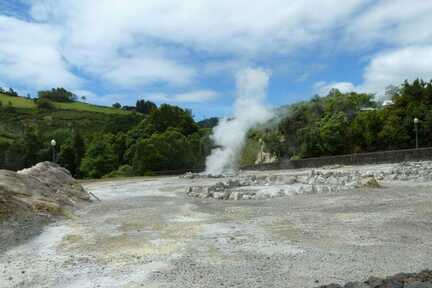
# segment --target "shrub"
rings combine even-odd
[[[74,102],[77,98],[77,96],[71,92],[63,88],[56,88],[51,90],[39,91],[38,94],[38,98],[41,99],[45,98],[46,99],[57,102]]]
[[[52,101],[49,100],[44,98],[40,98],[36,100],[36,104],[38,109],[47,110],[54,110],[55,108],[54,102],[53,104]]]

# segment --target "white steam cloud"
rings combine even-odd
[[[215,143],[218,147],[213,150],[206,160],[206,174],[214,175],[229,174],[234,172],[238,167],[238,163],[241,151],[244,145],[247,133],[250,129],[259,124],[264,123],[272,118],[272,111],[266,106],[265,101],[269,79],[269,74],[263,70],[259,69],[252,69],[248,68],[238,73],[236,82],[237,88],[234,115],[232,118],[226,118],[221,120],[218,126],[214,128],[212,138]]]

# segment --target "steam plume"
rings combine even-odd
[[[271,119],[272,115],[271,110],[266,107],[265,101],[269,78],[269,74],[263,70],[259,69],[252,69],[248,68],[238,73],[236,83],[237,89],[234,113],[233,118],[226,118],[220,121],[219,125],[213,129],[212,139],[218,147],[213,150],[211,154],[206,160],[206,174],[216,175],[233,173],[238,167],[239,156],[244,145],[248,130]]]

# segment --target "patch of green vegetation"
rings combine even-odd
[[[36,107],[35,103],[31,100],[23,97],[15,97],[0,93],[0,103],[1,101],[3,107],[11,106],[17,108],[36,108]]]
[[[80,102],[53,102],[55,108],[61,110],[70,110],[87,112],[112,114],[125,115],[132,113],[131,112],[119,109]],[[35,103],[32,99],[21,97],[15,97],[0,93],[0,101],[3,107],[23,108],[32,109],[36,109],[37,107]]]
[[[355,92],[343,93],[334,88],[326,97],[316,96],[309,101],[299,102],[288,107],[283,113],[278,127],[272,129],[268,136],[263,137],[267,148],[274,155],[290,158],[303,158],[380,151],[412,148],[416,147],[416,125],[420,147],[432,147],[432,140],[430,136],[432,132],[432,81],[416,80],[412,82],[405,81],[399,87],[389,86],[386,90],[386,98],[392,100],[390,105],[381,105],[373,100],[375,95]],[[413,122],[415,118],[419,119],[418,123]]]
[[[250,136],[251,137],[248,137],[244,148],[241,154],[240,159],[240,167],[254,165],[257,159],[257,157],[261,149],[261,146],[258,140]]]
[[[69,110],[73,110],[89,112],[102,113],[114,114],[125,115],[130,114],[130,112],[124,110],[108,107],[96,105],[80,102],[74,102],[70,103],[55,103],[56,107],[60,109]]]

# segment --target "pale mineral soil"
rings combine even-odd
[[[301,195],[263,200],[233,201],[204,200],[186,197],[186,186],[214,183],[219,179],[180,179],[176,177],[165,178],[139,179],[88,183],[84,186],[103,200],[76,212],[75,218],[60,221],[49,226],[37,237],[23,244],[9,249],[0,256],[0,287],[259,287],[313,287],[329,283],[343,283],[349,281],[366,279],[371,275],[384,276],[402,272],[413,272],[432,267],[432,183],[401,182],[397,183],[384,183],[384,188],[378,189],[364,188],[334,193]],[[340,169],[374,169],[379,166],[349,167]],[[267,171],[258,173],[281,173],[281,171]],[[288,172],[303,173],[308,170]]]

